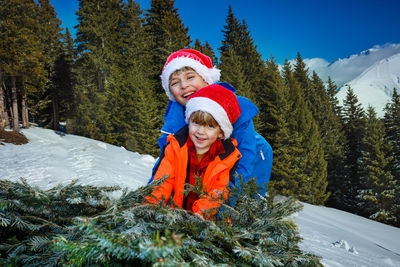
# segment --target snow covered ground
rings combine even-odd
[[[0,179],[17,181],[22,177],[27,179],[29,184],[38,186],[44,189],[49,189],[61,183],[66,184],[77,178],[81,184],[100,185],[118,185],[123,188],[134,189],[146,183],[150,176],[155,159],[151,156],[130,152],[121,147],[114,146],[90,139],[72,135],[67,135],[40,128],[33,127],[22,131],[30,141],[27,145],[16,145],[10,144],[0,145]],[[400,229],[383,224],[335,209],[312,205],[304,203],[304,210],[294,216],[299,228],[300,233],[304,240],[301,245],[302,249],[324,257],[322,263],[326,266],[336,267],[363,266],[400,266]]]

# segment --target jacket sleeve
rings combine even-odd
[[[161,129],[162,135],[158,138],[157,142],[160,149],[160,159],[162,156],[163,150],[167,143],[167,138],[169,134],[174,134],[186,124],[184,117],[184,107],[177,102],[173,101],[169,101],[164,117],[164,124]],[[155,170],[159,163],[159,158],[153,167],[152,173],[153,175]],[[148,180],[148,184],[154,180],[154,175]]]
[[[197,200],[193,204],[192,211],[195,213],[200,214],[203,218],[207,219],[211,219],[215,214],[217,210],[221,205],[223,203],[227,200],[228,196],[228,186],[230,173],[230,169],[226,169],[214,180],[210,186],[206,188],[207,192],[209,196],[202,196]]]
[[[238,165],[236,170],[236,174],[241,175],[246,183],[249,180],[254,168],[253,163],[256,156],[256,141],[254,125],[252,120],[248,120],[235,127],[233,132],[232,137],[236,139],[238,143],[238,149],[242,155],[242,159],[239,159]],[[235,185],[239,184],[238,177],[236,177]]]
[[[157,171],[154,176],[154,180],[158,180],[165,177],[166,175],[170,176],[152,192],[153,197],[149,196],[145,199],[151,203],[158,203],[163,197],[166,202],[171,195],[174,189],[175,177],[175,168],[173,163],[175,162],[173,156],[174,154],[172,150],[172,146],[167,145],[163,157],[159,159],[160,161]]]

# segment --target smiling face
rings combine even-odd
[[[204,154],[209,151],[211,146],[217,139],[223,137],[223,132],[218,124],[210,114],[205,112],[197,111],[192,114],[189,121],[189,135],[195,147],[197,154]]]
[[[188,97],[200,89],[208,85],[200,75],[195,71],[188,67],[177,71],[171,74],[169,81],[169,89],[176,101],[184,106],[186,105]]]

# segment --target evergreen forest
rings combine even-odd
[[[398,227],[400,226],[400,97],[398,89],[394,88],[392,98],[386,105],[384,118],[378,118],[373,108],[363,109],[350,86],[342,106],[336,97],[338,88],[331,79],[324,81],[315,72],[310,73],[299,52],[292,63],[287,60],[280,67],[273,56],[264,61],[245,21],[235,16],[231,7],[227,7],[227,13],[220,47],[212,48],[208,42],[188,35],[188,27],[181,19],[173,0],[152,0],[149,10],[142,10],[138,3],[132,0],[79,0],[77,33],[74,39],[68,28],[63,29],[50,0],[6,0],[0,2],[0,127],[18,129],[20,120],[23,127],[29,127],[28,121],[45,127],[91,138],[124,147],[128,150],[157,157],[159,153],[157,142],[168,101],[159,78],[166,59],[170,53],[183,48],[193,48],[207,54],[221,71],[221,80],[232,84],[237,90],[237,94],[249,98],[260,110],[254,121],[256,129],[273,147],[274,157],[271,180],[268,186],[272,195],[280,194],[313,204],[330,206]],[[83,222],[82,231],[96,232],[88,222]],[[170,240],[158,242],[180,242],[177,236]],[[65,241],[62,246],[74,249]]]

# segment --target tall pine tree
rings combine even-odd
[[[385,138],[385,134],[383,122],[377,118],[375,110],[370,106],[367,111],[365,134],[362,141],[362,155],[360,159],[362,171],[360,179],[360,188],[357,197],[359,201],[358,205],[361,211],[361,214],[375,220],[386,223],[394,223],[397,221],[394,206],[396,196],[395,191],[396,182],[390,172],[389,163],[385,153],[387,144]]]
[[[400,96],[394,87],[392,97],[389,103],[385,106],[385,110],[384,121],[388,143],[390,148],[390,156],[393,158],[391,164],[392,173],[395,178],[400,182]]]
[[[315,204],[323,204],[330,195],[326,192],[327,183],[326,176],[327,178],[326,166],[327,164],[324,158],[324,152],[321,145],[321,139],[318,127],[303,97],[300,86],[291,70],[290,64],[287,61],[283,70],[283,76],[289,91],[288,98],[290,106],[288,122],[289,129],[292,133],[290,137],[292,138],[291,148],[292,152],[290,160],[294,162],[297,173],[288,180],[282,180],[278,182],[274,186],[279,191],[296,197],[303,201]]]
[[[343,135],[341,119],[336,113],[338,103],[332,82],[328,80],[329,94],[325,87],[323,82],[315,72],[313,72],[311,80],[310,89],[304,92],[309,92],[309,95],[306,96],[308,100],[309,106],[314,118],[318,125],[322,140],[322,146],[327,164],[328,191],[332,194],[331,201],[335,193],[339,189],[337,185],[338,181],[344,176],[343,170],[344,164],[343,160],[344,150],[344,135]]]
[[[288,90],[284,80],[281,75],[278,67],[274,58],[272,58],[266,61],[266,71],[264,91],[264,96],[258,100],[259,104],[259,111],[260,124],[259,133],[265,137],[273,148],[278,148],[276,137],[278,139],[277,133],[283,130],[287,130],[287,120],[289,111]]]
[[[335,113],[337,117],[341,118],[342,114],[342,108],[339,104],[339,101],[336,95],[338,93],[338,89],[336,84],[333,81],[329,75],[327,82],[327,88],[326,90],[328,98],[330,103],[333,107],[334,113]]]
[[[120,73],[122,73],[123,82],[118,99],[120,100],[119,108],[119,112],[122,116],[118,118],[123,126],[119,132],[123,134],[122,145],[130,150],[148,154],[155,156],[158,154],[157,138],[159,137],[159,132],[161,119],[153,89],[159,82],[151,79],[151,52],[148,46],[151,37],[143,28],[143,23],[142,12],[138,4],[134,1],[128,1],[123,6],[124,23],[122,28],[123,52],[120,61]]]
[[[111,82],[112,72],[115,68],[115,64],[116,54],[120,53],[119,48],[120,21],[121,13],[119,0],[107,1],[96,1],[80,0],[78,14],[77,37],[76,39],[79,58],[76,65],[77,75],[77,81],[75,93],[76,102],[76,114],[73,126],[71,127],[75,133],[97,139],[113,143],[116,139],[110,134],[113,130],[110,121],[110,115],[107,101],[108,93],[112,92],[111,88],[112,86]]]
[[[358,200],[356,197],[360,188],[360,178],[362,174],[362,168],[360,164],[362,145],[362,141],[364,137],[365,129],[365,113],[351,87],[348,87],[346,98],[344,101],[343,112],[343,117],[345,141],[345,164],[344,168],[346,173],[344,178],[340,185],[340,189],[336,197],[335,197],[338,202],[337,207],[357,214],[358,208],[357,204]]]
[[[24,86],[28,98],[27,102],[29,107],[30,115],[34,117],[38,116],[42,106],[46,105],[46,101],[38,98],[35,96],[42,94],[45,89],[45,85],[48,80],[48,76],[44,67],[44,57],[43,44],[38,33],[41,27],[39,19],[39,7],[35,0],[16,0],[14,1],[3,1],[0,5],[0,71],[3,75],[3,81],[7,81],[7,75],[22,75],[24,80]]]
[[[210,57],[213,63],[213,65],[217,65],[218,61],[218,58],[217,58],[213,49],[207,40],[203,45],[197,37],[196,40],[194,44],[194,49],[199,51],[204,54]]]
[[[56,71],[60,80],[56,82],[61,99],[60,104],[60,119],[64,121],[69,120],[73,118],[74,102],[74,95],[73,97],[75,81],[74,63],[76,59],[76,51],[74,45],[74,41],[72,36],[67,26],[63,39],[63,47],[62,45],[63,53],[58,57],[59,63],[55,65],[58,66],[58,71],[56,67]]]
[[[231,83],[238,91],[238,93],[248,98],[259,107],[258,99],[263,96],[264,87],[265,65],[250,33],[247,25],[245,21],[240,22],[235,16],[230,5],[227,13],[226,24],[223,31],[224,35],[220,49],[220,64],[219,66],[222,71],[222,79]],[[255,124],[257,130],[259,127],[259,120],[255,119]]]
[[[221,73],[221,81],[227,82],[235,87],[237,91],[235,92],[239,95],[250,99],[254,97],[251,90],[251,86],[250,82],[246,76],[245,71],[240,63],[241,59],[232,49],[228,52],[221,56],[221,62],[224,62],[220,65]]]
[[[260,120],[261,122],[260,133],[264,135],[274,149],[274,162],[271,175],[271,180],[269,184],[269,188],[272,192],[299,197],[297,194],[299,187],[298,181],[303,178],[306,179],[299,166],[302,160],[302,156],[304,151],[301,145],[301,139],[298,132],[294,128],[289,126],[292,106],[289,100],[289,87],[285,80],[281,75],[277,66],[273,58],[267,61],[265,97],[261,99],[260,112]]]
[[[265,65],[257,48],[246,23],[245,20],[239,21],[234,14],[231,6],[229,6],[226,20],[226,24],[223,31],[224,35],[220,49],[221,59],[221,67],[224,66],[222,59],[225,54],[229,54],[233,51],[242,61],[237,64],[241,64],[245,72],[247,79],[254,85],[258,85],[263,80],[263,76],[265,72]]]
[[[396,88],[394,88],[392,97],[389,103],[385,107],[385,114],[383,119],[385,127],[387,144],[388,144],[388,150],[387,154],[390,159],[390,165],[391,173],[395,180],[396,185],[395,190],[395,201],[393,209],[397,215],[397,225],[400,225],[400,96]]]
[[[327,167],[328,191],[331,195],[326,204],[330,206],[336,206],[337,201],[341,202],[335,198],[340,197],[341,183],[345,179],[344,164],[344,152],[345,140],[343,130],[341,107],[337,98],[337,87],[329,76],[328,78],[327,85],[327,90],[326,90],[330,108],[329,116],[330,118],[328,121],[331,132],[326,132],[327,141],[324,145],[325,155],[328,165]]]
[[[43,44],[44,56],[44,64],[49,78],[46,86],[46,90],[43,95],[40,95],[40,99],[44,99],[48,100],[49,104],[45,106],[46,108],[42,113],[42,122],[49,127],[56,130],[59,130],[60,113],[62,98],[62,92],[65,87],[63,74],[65,74],[66,81],[68,73],[63,73],[64,63],[64,54],[62,42],[63,34],[62,35],[61,21],[57,18],[55,10],[48,0],[39,0],[39,19],[41,27],[40,28],[39,35]]]
[[[311,81],[309,77],[308,71],[309,71],[301,56],[301,55],[298,51],[297,56],[296,61],[295,61],[293,74],[295,78],[299,84],[302,91],[303,96],[307,102],[307,104],[311,110],[312,111],[314,111],[314,108],[310,107],[313,102],[313,97],[314,97],[312,93]]]
[[[145,14],[145,21],[144,25],[145,29],[150,35],[152,38],[152,42],[148,43],[151,50],[152,79],[160,81],[160,75],[166,60],[169,55],[177,50],[189,47],[190,43],[192,42],[190,37],[188,34],[188,27],[184,26],[183,22],[178,13],[178,9],[174,7],[175,1],[173,0],[152,0],[150,10],[149,8]],[[168,100],[160,82],[156,86],[154,89],[159,103],[160,109],[165,109],[167,101]]]

